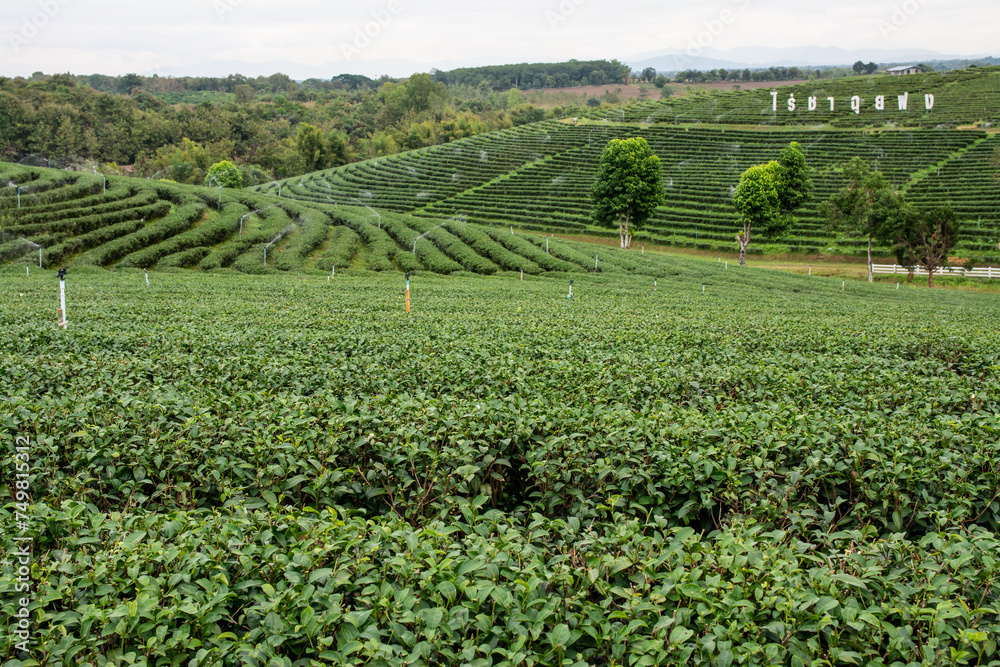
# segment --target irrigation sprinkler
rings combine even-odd
[[[524,276],[523,267],[520,271],[520,281],[524,282],[523,281],[523,274]]]
[[[442,227],[447,224],[455,218],[451,218],[418,236],[414,241],[413,248],[413,254],[416,255],[416,244],[419,239],[426,237],[430,233],[438,228]]]
[[[407,313],[410,313],[411,302],[410,297],[410,273],[406,273],[405,276],[406,281],[405,294],[405,309]]]
[[[148,274],[148,270],[144,269],[145,282],[147,287],[151,286],[150,285]]]
[[[654,292],[657,292],[658,290],[658,279],[654,279]]]
[[[285,237],[291,230],[294,225],[288,227],[271,240],[264,248],[264,267],[267,267],[267,254],[268,248]]]
[[[106,193],[106,189],[107,179],[106,175],[102,175],[103,179],[103,193]]]
[[[278,187],[278,198],[282,197],[281,196],[281,192],[282,186],[279,182]]]
[[[65,280],[67,270],[64,268],[60,268],[57,274],[60,281],[60,307],[58,311],[58,326],[64,329],[68,326],[68,321],[66,315]]]
[[[846,284],[846,280],[843,280],[842,283],[842,291],[846,290],[845,289]]]
[[[810,264],[808,275],[811,276],[812,268],[812,267]]]
[[[568,299],[572,301],[573,295],[573,285],[574,281],[570,279],[569,286],[569,290]]]
[[[511,236],[514,236],[514,233],[513,226],[511,226]]]
[[[18,209],[22,208],[21,207],[21,189],[19,186],[17,189],[17,195]]]
[[[548,255],[549,251],[549,240],[550,239],[546,238],[546,252]]]
[[[362,205],[369,210],[374,213],[375,213],[378,218],[378,224],[379,230],[381,227],[381,214],[376,211],[366,204],[355,198],[354,201]]]
[[[599,255],[597,254],[595,254],[595,271],[599,270],[598,269],[598,259]]]

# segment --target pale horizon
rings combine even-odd
[[[996,25],[982,19],[996,10],[988,0],[877,2],[820,3],[785,0],[726,0],[699,4],[634,0],[625,6],[600,0],[570,0],[461,3],[451,0],[415,3],[410,0],[374,0],[339,8],[316,0],[290,0],[277,8],[260,0],[178,0],[168,5],[140,5],[119,0],[8,0],[0,8],[3,37],[0,76],[30,76],[33,72],[119,75],[127,73],[178,75],[225,69],[226,63],[250,76],[282,70],[297,79],[313,72],[406,75],[414,71],[495,64],[603,59],[633,62],[666,52],[723,51],[748,47],[863,50],[869,52],[907,51],[961,57],[994,56]]]

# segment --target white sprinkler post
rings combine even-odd
[[[568,299],[572,300],[573,294],[573,280],[570,280],[569,289]]]
[[[66,312],[65,283],[66,268],[59,268],[58,275],[60,282],[60,308],[58,311],[58,325],[64,329],[65,329],[68,323]]]
[[[17,195],[18,209],[22,208],[21,207],[21,197],[20,199],[21,192],[21,188],[17,188]]]
[[[102,175],[103,179],[104,179],[103,184],[103,192],[106,193],[106,186],[107,180],[106,176]]]
[[[220,185],[220,190],[218,202],[217,207],[217,213],[222,211],[221,210],[221,203],[223,187],[221,186]]]
[[[144,269],[145,281],[147,288],[150,284],[148,274],[148,270]]]
[[[43,248],[39,247],[39,267],[41,270],[42,266],[42,249]]]
[[[599,270],[598,269],[598,259],[599,255],[597,254],[595,254],[595,271]]]

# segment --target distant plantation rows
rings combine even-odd
[[[663,161],[667,204],[659,209],[640,241],[715,250],[732,249],[736,217],[730,197],[743,169],[776,158],[783,145],[799,140],[815,173],[815,198],[797,214],[799,219],[782,243],[790,250],[811,253],[833,248],[842,253],[861,253],[862,240],[837,237],[828,230],[821,206],[844,182],[838,168],[854,156],[864,157],[901,189],[911,188],[920,201],[952,204],[966,223],[959,249],[977,253],[994,252],[1000,227],[1000,213],[988,203],[1000,198],[1000,184],[991,178],[990,158],[999,142],[982,132],[949,130],[881,130],[861,132],[830,129],[767,130],[708,127],[675,127],[547,122],[459,141],[452,144],[347,166],[260,187],[261,192],[318,204],[364,204],[380,210],[390,209],[443,220],[452,218],[488,225],[510,225],[541,232],[609,234],[592,226],[589,194],[602,150],[610,139],[639,135],[646,138]]]
[[[2,165],[0,176],[8,184],[0,189],[3,223],[0,235],[0,263],[21,262],[29,267],[90,266],[130,269],[189,268],[207,271],[231,269],[246,273],[270,273],[278,271],[428,271],[445,275],[462,271],[485,275],[506,271],[537,275],[553,272],[603,272],[666,276],[662,263],[654,255],[635,257],[610,248],[595,252],[581,244],[489,228],[457,220],[438,220],[387,211],[379,213],[357,205],[306,203],[285,196],[280,199],[246,191],[209,189],[130,179],[104,180],[99,176]],[[17,205],[17,189],[21,190],[20,209]]]
[[[590,195],[601,153],[611,139],[643,136],[662,160],[666,200],[635,241],[721,252],[734,250],[737,217],[731,202],[740,174],[750,166],[774,159],[789,142],[798,140],[814,173],[815,191],[784,238],[774,244],[753,243],[749,252],[862,255],[867,241],[830,232],[822,205],[845,183],[841,169],[852,157],[861,157],[916,203],[926,206],[951,205],[964,225],[954,254],[978,262],[1000,262],[1000,185],[993,162],[1000,142],[990,129],[952,128],[991,117],[990,97],[1000,106],[1000,67],[931,75],[861,78],[781,88],[775,114],[769,91],[721,92],[594,112],[592,118],[540,122],[270,183],[248,190],[219,190],[152,181],[0,164],[0,262],[23,261],[41,251],[41,266],[92,265],[103,267],[229,269],[252,273],[295,270],[387,270],[490,273],[502,272],[595,271],[591,248],[579,254],[553,239],[539,252],[540,235],[615,236],[617,231],[593,226]],[[893,120],[897,94],[910,92],[908,121]],[[873,111],[874,95],[885,95],[886,112]],[[863,98],[859,115],[849,110],[852,93]],[[926,93],[936,97],[932,112],[920,111]],[[829,115],[827,97],[834,96],[838,110]],[[818,111],[807,111],[808,97],[818,99]],[[796,97],[796,112],[784,106],[789,96]],[[625,270],[657,273],[647,266]],[[614,269],[597,261],[596,271]]]
[[[904,76],[877,76],[808,82],[780,88],[776,112],[770,90],[700,92],[680,98],[645,102],[626,108],[625,122],[682,124],[691,123],[758,125],[803,125],[818,124],[852,128],[893,126],[927,128],[1000,122],[1000,66]],[[589,113],[595,119],[622,120],[621,109],[607,109]],[[860,113],[855,113],[851,106],[852,96],[861,97]],[[899,96],[909,93],[906,112],[899,109]],[[933,110],[925,110],[925,95],[934,95]],[[885,110],[876,110],[876,96],[885,96]],[[809,110],[809,97],[816,97],[816,110]],[[795,111],[789,111],[788,101],[791,96],[795,98]],[[834,110],[830,110],[829,97],[835,97]]]

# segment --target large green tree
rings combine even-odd
[[[205,178],[205,185],[210,186],[219,186],[238,189],[244,187],[243,174],[239,167],[229,160],[224,160],[212,165],[208,171]]]
[[[842,170],[849,183],[826,203],[826,210],[831,228],[855,236],[867,237],[868,245],[867,253],[869,272],[869,282],[873,281],[872,241],[887,244],[893,242],[903,221],[902,215],[904,203],[883,174],[873,170],[862,158],[854,157]]]
[[[308,172],[326,169],[342,165],[351,161],[349,139],[343,134],[333,130],[325,136],[321,129],[308,123],[303,123],[298,128],[295,139],[296,149],[302,158]]]
[[[752,166],[742,174],[734,195],[734,205],[740,216],[742,230],[736,234],[740,249],[739,266],[745,266],[746,251],[755,228],[766,237],[775,238],[783,234],[788,226],[783,222],[778,185],[779,166],[777,161],[772,161],[766,164]]]
[[[593,216],[596,223],[609,228],[619,227],[620,247],[626,249],[630,247],[633,234],[643,227],[657,207],[665,202],[662,180],[662,164],[645,139],[638,137],[629,139],[616,139],[609,142],[600,160],[598,176],[592,190],[594,209]]]
[[[798,142],[792,142],[780,152],[778,163],[777,183],[780,209],[783,215],[789,216],[796,210],[811,199],[813,188],[811,170],[807,165],[805,156]]]
[[[958,241],[960,226],[952,209],[948,207],[920,210],[907,205],[903,210],[903,223],[896,233],[896,243],[894,247],[899,264],[906,266],[920,265],[928,271],[928,286],[933,288],[934,270],[948,265],[948,254]]]
[[[752,167],[742,174],[734,195],[734,205],[740,216],[741,231],[736,234],[740,250],[740,266],[745,265],[746,250],[755,232],[770,240],[778,240],[785,234],[794,220],[792,214],[811,198],[813,187],[811,171],[806,162],[805,156],[798,142],[792,142],[780,152],[778,160]]]

